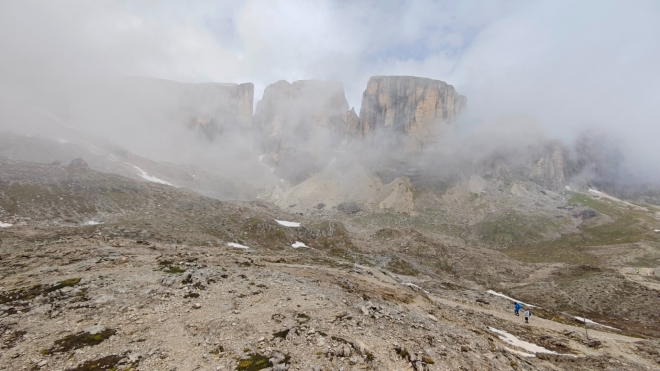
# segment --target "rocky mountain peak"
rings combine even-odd
[[[442,81],[425,78],[406,76],[372,76],[369,81],[363,95],[360,113],[361,135],[369,139],[373,146],[393,148],[409,153],[421,152],[425,146],[433,143],[446,125],[453,122],[466,105],[466,98],[455,91],[454,87]]]
[[[280,176],[293,181],[306,179],[310,173],[318,170],[325,165],[329,155],[340,143],[349,127],[357,126],[355,116],[351,116],[349,121],[348,106],[342,84],[335,81],[302,80],[293,82],[279,81],[268,86],[265,90],[262,100],[258,102],[254,118],[255,134],[256,140],[269,163],[276,166]]]

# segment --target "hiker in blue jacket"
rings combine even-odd
[[[521,305],[517,302],[515,302],[514,305],[514,312],[516,316],[519,316],[519,312],[521,308]]]

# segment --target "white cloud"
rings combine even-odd
[[[468,96],[471,116],[490,120],[502,115],[523,114],[536,120],[550,133],[567,139],[586,125],[608,129],[634,149],[634,155],[660,164],[655,138],[660,137],[660,110],[656,109],[657,92],[660,88],[660,10],[657,2],[640,0],[635,2],[607,1],[386,1],[276,0],[164,2],[93,1],[0,1],[0,89],[14,96],[52,94],[68,81],[122,75],[139,75],[186,81],[254,82],[257,101],[266,85],[281,79],[337,79],[344,84],[350,105],[358,106],[369,76],[379,74],[405,74],[442,79],[456,86],[458,91]]]

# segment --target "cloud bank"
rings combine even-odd
[[[70,87],[92,80],[129,76],[146,76],[186,82],[254,82],[256,103],[266,85],[278,80],[333,79],[343,83],[350,104],[358,108],[367,79],[373,75],[413,75],[446,80],[469,98],[466,122],[491,121],[506,115],[523,115],[535,121],[550,135],[571,141],[579,132],[594,126],[618,139],[630,158],[644,165],[648,173],[660,167],[660,152],[656,147],[660,132],[660,111],[655,100],[660,87],[660,4],[642,0],[626,3],[619,1],[352,1],[250,0],[243,2],[227,1],[153,2],[61,0],[57,1],[0,1],[0,96],[51,109]]]

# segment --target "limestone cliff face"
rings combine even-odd
[[[529,179],[534,182],[547,189],[558,191],[563,190],[566,184],[565,173],[565,164],[563,146],[559,143],[553,142],[546,145],[543,152],[545,152],[536,161],[532,167],[529,174]]]
[[[181,118],[191,129],[196,131],[209,141],[213,141],[219,136],[227,132],[237,131],[246,132],[250,130],[252,125],[252,111],[254,95],[254,87],[253,83],[235,84],[207,83],[203,84],[185,84],[179,93],[181,101]]]
[[[404,76],[375,76],[370,78],[363,96],[360,114],[360,127],[357,136],[361,136],[370,141],[372,145],[383,148],[393,148],[407,152],[420,152],[429,144],[435,141],[437,136],[441,134],[443,127],[455,120],[457,116],[466,105],[466,98],[455,91],[454,87],[442,81],[416,77]]]
[[[332,151],[338,147],[348,131],[358,127],[355,112],[349,113],[348,106],[341,83],[333,81],[322,81],[304,80],[292,82],[279,81],[266,87],[262,100],[258,102],[254,118],[255,140],[269,164],[275,167],[279,177],[296,182],[306,179],[313,173],[321,169],[331,159]]]

